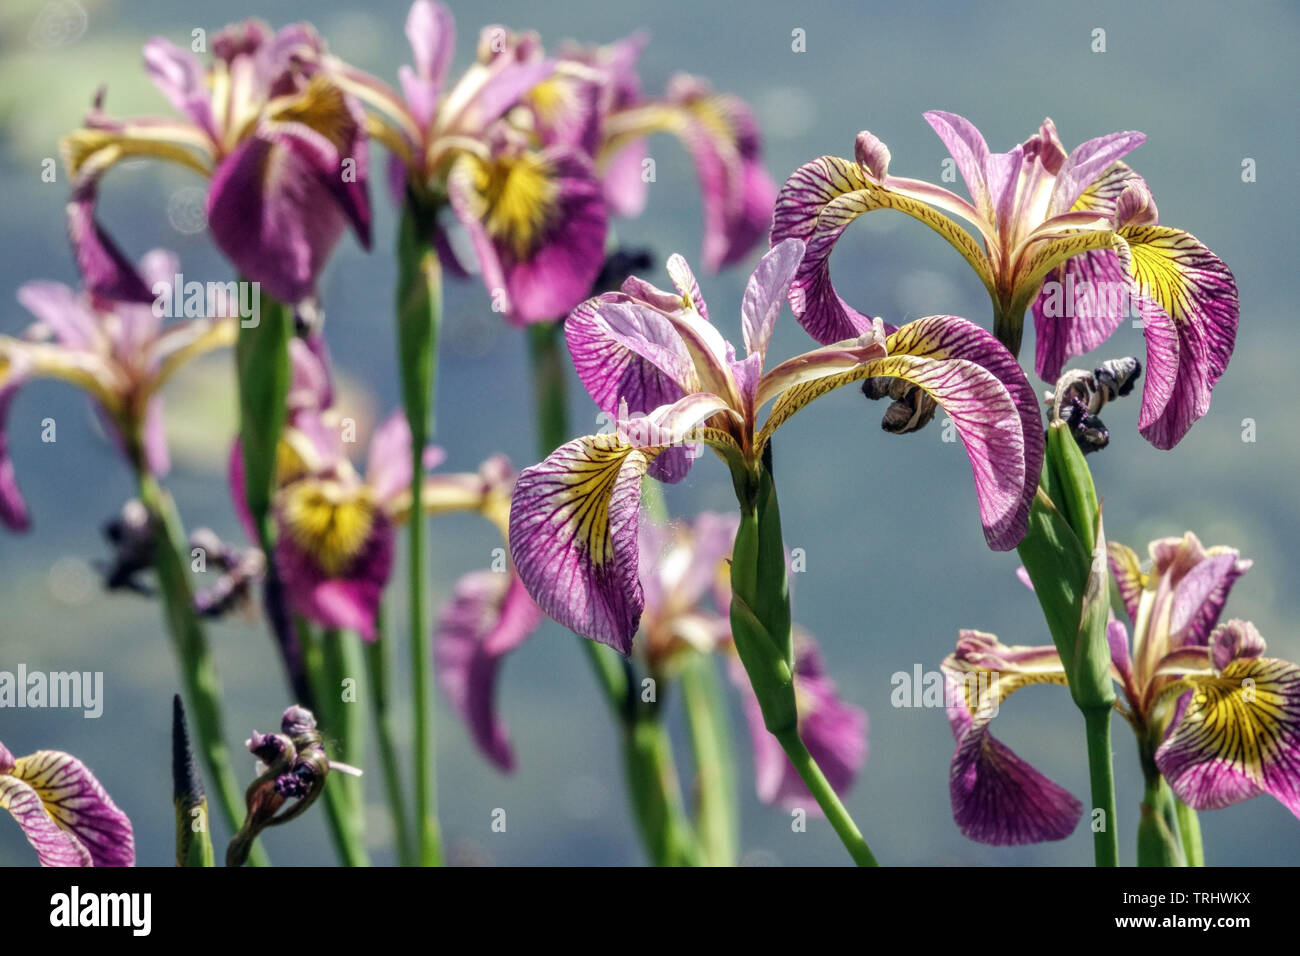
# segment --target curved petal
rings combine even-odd
[[[848,306],[835,292],[829,277],[829,261],[834,245],[848,225],[862,214],[879,209],[895,209],[928,225],[958,250],[993,295],[994,284],[987,257],[970,233],[932,206],[869,180],[856,162],[826,156],[803,165],[790,176],[777,197],[772,233],[772,244],[792,237],[805,240],[807,248],[790,290],[790,306],[803,327],[820,343],[827,344],[862,335],[872,326],[869,318]]]
[[[1232,660],[1219,676],[1194,678],[1194,689],[1184,695],[1168,735],[1155,754],[1156,764],[1182,802],[1196,809],[1218,809],[1265,792],[1275,797],[1300,818],[1300,666],[1273,658],[1249,657]]]
[[[1126,611],[1131,621],[1137,620],[1139,598],[1146,585],[1146,576],[1141,570],[1138,556],[1133,550],[1118,542],[1108,541],[1107,544],[1110,567]]]
[[[40,865],[47,867],[83,867],[94,866],[90,852],[72,833],[59,827],[47,812],[39,797],[31,787],[16,777],[0,774],[0,809],[8,809],[36,852]]]
[[[505,294],[504,309],[517,322],[549,321],[563,316],[588,295],[603,263],[608,216],[599,183],[586,156],[570,146],[555,146],[542,151],[494,156],[486,160],[467,154],[454,165],[447,184],[453,209],[470,234],[482,268],[484,282],[493,295]]]
[[[434,634],[434,654],[440,686],[465,721],[475,744],[488,760],[504,772],[514,770],[515,760],[506,728],[495,710],[495,693],[498,670],[504,656],[529,637],[543,617],[516,575],[480,570],[460,578],[439,617]]]
[[[92,294],[113,300],[147,303],[154,301],[154,294],[142,281],[128,258],[102,228],[96,218],[97,182],[92,178],[75,187],[67,207],[69,236],[84,288]]]
[[[1044,381],[1055,382],[1068,360],[1096,349],[1111,336],[1129,313],[1128,280],[1119,257],[1110,248],[1086,252],[1073,256],[1049,272],[1032,306],[1035,331],[1035,371]]]
[[[42,323],[59,343],[70,348],[92,348],[103,341],[103,331],[99,328],[97,317],[75,290],[61,283],[38,280],[25,283],[17,291],[17,300]]]
[[[371,437],[367,460],[366,481],[380,503],[388,503],[398,495],[410,489],[412,461],[410,428],[405,416],[400,410],[393,413],[376,428]]]
[[[888,356],[841,373],[789,388],[778,400],[755,442],[760,448],[778,426],[815,398],[838,386],[868,378],[899,378],[918,387],[947,411],[962,439],[972,466],[986,539],[994,550],[1010,550],[1023,538],[1042,463],[1043,435],[1036,396],[1015,359],[990,333],[958,316],[931,316],[909,324],[887,337]]]
[[[667,127],[679,135],[692,158],[699,178],[704,221],[702,260],[707,271],[714,272],[743,258],[769,229],[776,188],[762,164],[759,128],[751,108],[738,97],[714,93],[701,79],[680,74],[669,81],[669,99],[680,112],[680,120]]]
[[[1147,372],[1138,431],[1158,448],[1167,449],[1177,444],[1195,422],[1208,411],[1212,389],[1225,370],[1234,348],[1239,312],[1236,280],[1226,265],[1189,233],[1163,226],[1127,226],[1118,233],[1127,244],[1128,271],[1133,281],[1147,341]]]
[[[15,396],[28,377],[27,363],[23,358],[0,355],[0,523],[11,531],[22,532],[30,528],[30,517],[24,499],[18,486],[15,470],[8,452],[7,419],[9,409]]]
[[[217,167],[208,197],[208,222],[215,242],[241,275],[261,283],[275,299],[294,305],[314,293],[316,280],[344,230],[345,218],[335,203],[331,191],[322,186],[312,162],[294,145],[302,140],[284,132],[276,139],[258,135],[248,138]]]
[[[577,438],[559,447],[546,460],[523,471],[516,482],[510,517],[509,548],[520,578],[540,608],[569,629],[629,655],[643,608],[643,594],[638,575],[638,528],[641,482],[651,458],[617,434]]]
[[[25,783],[35,792],[49,817],[62,829],[72,834],[88,852],[93,866],[133,866],[135,862],[133,830],[129,819],[114,803],[103,787],[87,767],[75,757],[59,751],[43,750],[17,759],[11,775]]]
[[[956,652],[942,662],[948,718],[957,743],[950,770],[950,790],[955,822],[966,837],[991,845],[1016,845],[1062,839],[1075,830],[1083,807],[1070,793],[1033,768],[990,734],[988,725],[1000,710],[1001,703],[1016,690],[1033,683],[1066,684],[1059,657],[1053,647],[1010,647],[1001,645],[993,635],[963,629]]]
[[[686,392],[696,390],[699,385],[690,353],[672,323],[661,313],[621,294],[611,293],[585,301],[571,312],[564,325],[565,337],[577,376],[599,409],[615,416],[622,400],[634,411],[646,412],[681,398]]]

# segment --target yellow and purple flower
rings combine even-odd
[[[18,389],[32,378],[53,378],[72,383],[88,393],[107,431],[132,464],[161,476],[170,468],[160,390],[186,362],[215,349],[234,346],[240,321],[212,303],[213,316],[166,322],[160,311],[147,304],[76,291],[55,281],[32,281],[19,288],[18,299],[37,319],[19,339],[0,335],[0,524],[20,532],[31,522],[7,452],[6,421]],[[155,250],[143,256],[138,272],[131,267],[132,282],[151,289],[156,281],[170,286],[180,269],[173,253]]]
[[[642,475],[675,482],[684,476],[701,444],[709,446],[728,464],[736,481],[756,480],[769,439],[777,428],[814,399],[839,386],[864,379],[901,379],[947,410],[964,441],[971,462],[986,538],[991,547],[1009,550],[1023,537],[1043,455],[1043,437],[1032,389],[1013,357],[988,333],[961,318],[945,316],[923,318],[888,334],[879,320],[860,333],[763,370],[768,341],[803,253],[802,241],[779,242],[759,263],[747,286],[741,310],[747,356],[742,360],[709,319],[709,313],[691,270],[679,255],[667,262],[676,292],[664,292],[635,277],[620,292],[598,296],[580,305],[566,320],[565,333],[578,376],[600,409],[617,420],[615,431],[571,440],[522,474],[516,484],[510,522],[510,549],[521,578],[541,608],[568,628],[629,654],[645,599],[638,578],[637,538]],[[761,428],[757,416],[768,401],[776,402]],[[628,409],[647,412],[633,418]]]
[[[175,162],[211,180],[207,196],[207,221],[215,242],[244,278],[262,283],[275,299],[293,304],[313,294],[318,275],[348,224],[364,246],[369,246],[371,214],[367,194],[368,165],[364,113],[359,104],[312,65],[326,54],[323,42],[308,24],[289,25],[274,34],[262,21],[250,20],[223,29],[212,39],[213,60],[206,70],[197,57],[157,36],[144,47],[144,60],[151,80],[184,118],[117,120],[104,113],[102,89],[83,127],[65,137],[60,147],[74,184],[69,216],[72,243],[88,287],[97,294],[148,301],[153,294],[136,282],[123,254],[95,220],[94,210],[100,178],[118,162],[146,156]]]
[[[1232,547],[1205,548],[1190,531],[1181,538],[1165,538],[1150,543],[1151,565],[1144,571],[1134,551],[1113,541],[1109,546],[1111,568],[1133,628],[1132,645],[1124,623],[1112,619],[1107,629],[1113,678],[1124,696],[1115,706],[1136,732],[1143,770],[1149,778],[1163,776],[1179,799],[1194,809],[1218,809],[1267,792],[1300,818],[1300,666],[1265,655],[1265,643],[1252,623],[1240,620],[1218,621],[1234,582],[1252,565]],[[944,661],[949,719],[958,742],[951,769],[951,793],[955,820],[967,837],[997,846],[1060,839],[1072,832],[1083,809],[1076,799],[992,737],[988,727],[1003,701],[1021,687],[1039,683],[1066,684],[1065,670],[1054,646],[1004,646],[991,634],[963,630],[955,652]]]
[[[829,261],[834,244],[854,218],[877,209],[894,209],[922,221],[954,246],[981,279],[993,303],[997,336],[1018,354],[1024,313],[1033,304],[1036,334],[1036,371],[1046,380],[1055,381],[1068,359],[1097,348],[1132,311],[1141,319],[1147,343],[1147,375],[1138,430],[1157,447],[1169,449],[1208,411],[1211,390],[1225,369],[1233,349],[1239,312],[1235,279],[1226,265],[1190,234],[1161,224],[1145,181],[1120,159],[1145,140],[1140,132],[1119,132],[1095,138],[1066,153],[1049,118],[1031,138],[1006,154],[991,153],[978,129],[958,115],[933,110],[924,116],[943,141],[970,190],[970,201],[931,183],[889,175],[890,150],[869,131],[857,135],[854,160],[825,156],[799,167],[782,188],[776,205],[772,241],[792,237],[806,240],[809,251],[791,289],[791,307],[813,337],[825,343],[863,332],[871,321],[839,298],[830,280]]]
[[[58,751],[42,750],[18,759],[0,742],[0,807],[10,812],[37,853],[40,864],[47,867],[110,866],[133,866],[135,862],[134,836],[130,820],[117,806],[90,770],[74,756]]]

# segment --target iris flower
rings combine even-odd
[[[438,213],[446,206],[468,233],[485,284],[509,319],[518,324],[555,320],[588,294],[603,262],[609,212],[634,217],[644,208],[647,184],[644,166],[646,136],[665,130],[686,143],[700,177],[705,218],[705,261],[711,270],[739,259],[766,232],[776,189],[762,168],[758,131],[749,108],[736,98],[714,94],[700,79],[675,76],[666,97],[654,101],[643,97],[635,66],[645,39],[638,35],[607,47],[568,47],[548,56],[536,35],[488,25],[480,33],[475,63],[451,85],[447,79],[455,47],[455,24],[448,8],[431,0],[415,0],[405,23],[415,65],[399,69],[400,93],[381,80],[333,57],[322,58],[321,69],[370,108],[369,131],[392,152],[399,200],[409,188],[432,208],[430,228],[442,262],[455,272],[465,274]]]
[[[871,321],[839,298],[830,281],[829,260],[836,241],[854,218],[876,209],[895,209],[922,221],[952,244],[979,276],[993,303],[997,336],[1018,354],[1024,311],[1033,304],[1036,335],[1036,371],[1045,380],[1054,381],[1068,359],[1094,349],[1108,338],[1132,309],[1141,318],[1147,345],[1146,376],[1139,431],[1158,448],[1171,448],[1208,409],[1211,390],[1224,371],[1233,350],[1239,313],[1235,279],[1226,265],[1190,233],[1161,224],[1147,183],[1120,159],[1145,140],[1141,132],[1117,132],[1089,140],[1067,154],[1049,118],[1036,134],[1006,154],[991,153],[978,129],[956,114],[933,111],[924,115],[945,144],[971,195],[970,201],[934,184],[889,175],[890,151],[866,130],[857,135],[854,160],[825,156],[799,167],[782,188],[775,212],[772,242],[793,236],[808,242],[808,253],[791,289],[792,307],[812,336],[824,343],[863,333]]]
[[[20,386],[34,378],[55,378],[75,384],[90,395],[109,433],[134,465],[163,476],[169,467],[160,390],[179,368],[208,351],[233,345],[238,332],[238,318],[226,317],[163,321],[149,305],[82,293],[54,281],[32,281],[19,288],[18,300],[38,318],[21,339],[0,335],[0,523],[15,531],[25,530],[31,522],[7,453],[6,418]],[[150,288],[155,281],[173,282],[180,269],[173,253],[156,250],[145,255],[133,281]]]
[[[325,54],[323,42],[307,23],[288,26],[273,34],[262,21],[250,20],[225,28],[212,38],[213,62],[205,69],[196,56],[159,37],[149,40],[143,52],[150,79],[184,118],[116,120],[102,111],[102,90],[83,128],[64,137],[61,151],[74,182],[69,214],[72,243],[88,285],[94,292],[124,298],[152,299],[147,287],[136,284],[121,252],[95,220],[94,209],[100,177],[119,162],[146,156],[172,161],[212,180],[207,195],[207,220],[215,242],[244,278],[262,283],[275,299],[294,304],[313,293],[316,280],[345,227],[350,225],[366,248],[370,241],[370,210],[367,195],[368,158],[362,109],[329,78],[303,68]]]
[[[864,379],[900,379],[947,410],[963,439],[971,461],[987,542],[996,549],[1010,549],[1023,537],[1042,458],[1042,432],[1031,387],[1011,355],[988,333],[958,317],[928,317],[888,333],[878,320],[860,334],[763,369],[770,335],[804,251],[803,242],[787,239],[763,257],[749,281],[740,310],[747,354],[742,360],[714,325],[689,265],[676,255],[667,264],[676,291],[664,292],[635,277],[625,282],[622,292],[598,296],[578,306],[565,322],[566,339],[579,377],[598,407],[618,421],[614,432],[573,439],[521,474],[515,488],[509,535],[512,557],[529,592],[546,613],[576,632],[629,654],[644,602],[638,571],[637,535],[642,475],[675,482],[685,475],[700,444],[710,446],[728,465],[737,481],[757,476],[772,432],[812,400],[838,386]],[[760,428],[759,412],[769,400],[776,403]],[[631,417],[629,409],[648,410],[644,417]]]
[[[1181,538],[1165,538],[1150,543],[1151,566],[1144,572],[1134,551],[1113,541],[1108,547],[1111,567],[1133,629],[1133,642],[1123,623],[1112,619],[1108,628],[1112,675],[1123,695],[1115,707],[1136,732],[1142,765],[1149,775],[1162,775],[1179,799],[1194,809],[1218,809],[1267,792],[1300,818],[1300,666],[1265,655],[1265,643],[1252,623],[1240,620],[1218,621],[1233,584],[1252,564],[1232,548],[1203,546],[1190,531]],[[955,652],[944,661],[950,723],[958,742],[951,769],[951,794],[956,823],[969,838],[999,846],[1065,838],[1074,829],[1082,811],[1078,801],[991,736],[988,725],[1004,700],[1021,687],[1039,683],[1065,684],[1065,674],[1054,646],[1004,646],[991,634],[963,630]]]
[[[130,820],[116,805],[89,769],[75,757],[59,751],[42,750],[18,759],[0,742],[0,807],[10,812],[37,853],[40,865],[50,867],[102,866],[133,866],[135,862],[134,836]]]
[[[342,413],[334,404],[327,361],[321,348],[296,337],[290,344],[293,378],[288,397],[288,422],[280,444],[273,509],[277,532],[274,560],[292,609],[323,626],[355,630],[367,641],[376,639],[376,618],[382,594],[392,572],[395,529],[408,520],[411,504],[411,439],[408,424],[400,412],[392,413],[371,435],[365,472],[359,472],[349,460],[342,430]],[[425,474],[423,504],[427,515],[462,510],[505,512],[506,495],[501,489],[500,463],[491,459],[479,474]],[[232,498],[250,539],[257,539],[244,500],[242,457],[236,448],[230,459]],[[429,447],[422,461],[427,472],[435,469],[445,457],[441,449]]]

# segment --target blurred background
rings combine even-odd
[[[1300,523],[1295,372],[1297,172],[1296,93],[1300,9],[1291,3],[997,4],[914,3],[866,9],[760,0],[744,5],[572,0],[564,4],[452,0],[459,36],[454,72],[469,64],[481,25],[537,29],[545,41],[609,42],[644,27],[653,35],[640,67],[647,93],[659,94],[674,71],[696,72],[756,107],[775,180],[819,154],[851,156],[855,133],[868,128],[892,149],[891,173],[937,181],[945,151],[920,114],[934,107],[967,115],[999,152],[1028,137],[1051,115],[1067,148],[1111,130],[1142,129],[1149,139],[1128,161],[1149,180],[1164,221],[1198,235],[1236,272],[1242,307],[1237,349],[1210,411],[1172,454],[1156,451],[1136,433],[1137,397],[1107,408],[1111,447],[1090,460],[1105,504],[1106,534],[1146,555],[1147,540],[1193,529],[1205,544],[1232,544],[1256,564],[1234,589],[1226,614],[1254,620],[1276,656],[1300,661]],[[882,408],[846,387],[783,429],[777,450],[787,546],[804,548],[807,570],[793,578],[795,619],[818,638],[843,695],[870,712],[870,758],[847,802],[880,860],[891,865],[1090,864],[1087,822],[1061,843],[993,849],[966,841],[951,820],[947,781],[953,742],[942,710],[891,708],[891,674],[936,669],[963,626],[994,632],[1008,644],[1050,644],[1033,595],[1015,580],[1016,556],[986,550],[965,453],[934,426],[902,439],[880,431]],[[104,671],[105,714],[95,721],[69,710],[0,710],[0,739],[17,754],[60,748],[84,758],[135,824],[140,864],[169,865],[174,857],[168,732],[177,668],[153,600],[101,591],[96,564],[109,554],[100,529],[133,492],[129,474],[97,427],[83,394],[41,381],[23,390],[9,416],[10,449],[35,522],[27,536],[0,535],[0,669]],[[0,13],[1,333],[17,334],[31,321],[13,295],[30,278],[78,282],[65,235],[66,181],[42,182],[41,165],[105,84],[108,110],[119,117],[171,112],[143,72],[139,49],[155,33],[186,46],[195,27],[211,32],[244,16],[313,22],[337,54],[391,82],[410,54],[402,33],[405,0],[373,0],[361,8],[335,0],[227,0],[217,20],[208,5],[149,0],[6,0]],[[507,663],[499,694],[520,767],[503,777],[479,759],[456,715],[439,700],[439,797],[446,844],[453,863],[637,864],[643,857],[624,802],[621,757],[589,670],[567,632],[550,622]],[[436,439],[458,472],[501,450],[521,468],[536,459],[524,338],[495,315],[476,279],[447,286]],[[946,243],[911,219],[877,212],[849,228],[831,264],[839,292],[857,308],[898,324],[924,314],[955,313],[990,326],[989,302],[976,277]],[[375,253],[368,255],[346,236],[321,283],[328,336],[360,426],[398,406],[391,310],[396,219],[386,191],[373,187]],[[174,382],[166,394],[175,468],[168,482],[188,523],[240,538],[220,469],[236,426],[229,357],[220,355]],[[179,169],[149,162],[114,170],[102,191],[101,217],[132,258],[160,245],[176,250],[187,275],[225,280],[228,270],[202,229],[202,183]],[[1088,787],[1081,718],[1061,688],[1028,688],[1003,707],[997,736],[1086,802]],[[270,640],[260,625],[233,621],[210,628],[224,682],[228,743],[274,726],[288,701]],[[675,250],[698,262],[702,219],[691,163],[675,139],[652,140],[658,175],[642,218],[617,224],[619,240],[654,249],[656,285],[668,285],[660,263]],[[1210,864],[1300,863],[1300,822],[1271,797],[1200,815]],[[793,834],[788,814],[755,801],[748,737],[733,699],[734,732],[741,764],[744,862],[758,865],[847,863],[828,826]],[[435,523],[432,567],[439,604],[459,574],[488,564],[496,533],[478,518]],[[265,837],[275,862],[317,865],[333,861],[321,811]],[[667,498],[675,516],[734,507],[729,476],[710,458]],[[1122,860],[1131,864],[1141,780],[1132,735],[1115,720]],[[702,284],[716,323],[738,342],[738,307],[751,260]],[[375,862],[391,862],[378,769],[368,775]],[[787,311],[778,326],[771,354],[788,357],[812,344]],[[34,863],[19,829],[0,824],[0,864]],[[574,435],[596,431],[596,410],[573,379],[570,401]],[[1094,359],[1145,352],[1140,332],[1125,325]],[[492,809],[508,811],[507,833],[490,831]],[[58,421],[57,442],[40,441],[44,417]],[[252,779],[253,758],[236,755],[241,778]],[[805,30],[807,52],[792,52],[793,30]],[[1105,30],[1105,52],[1093,52],[1095,29]],[[1031,329],[1022,356],[1032,365]],[[1257,181],[1242,181],[1247,158]]]

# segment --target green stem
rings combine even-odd
[[[1175,812],[1178,823],[1182,846],[1187,865],[1194,867],[1204,867],[1205,861],[1201,830],[1197,813],[1194,809],[1185,804],[1175,796],[1174,801]]]
[[[1084,710],[1090,777],[1092,808],[1103,810],[1102,828],[1094,828],[1094,853],[1096,866],[1114,867],[1119,865],[1118,836],[1116,822],[1116,805],[1111,738],[1111,707]]]
[[[432,666],[426,597],[426,542],[427,520],[423,509],[424,449],[431,436],[441,307],[441,275],[439,261],[430,241],[433,231],[426,210],[412,197],[408,197],[399,235],[398,338],[403,404],[411,435],[412,484],[409,529],[409,610],[414,728],[415,812],[419,862],[425,866],[441,865],[441,839],[437,817]]]
[[[652,714],[644,712],[624,726],[624,750],[628,782],[643,841],[655,866],[693,866],[699,863],[696,840],[687,820],[673,761],[670,741],[664,724]]]
[[[326,709],[332,720],[327,730],[339,760],[357,768],[362,766],[365,734],[364,709],[357,703],[362,690],[364,664],[362,660],[360,639],[355,633],[328,629],[321,635],[322,681],[317,690],[317,699],[329,702]],[[363,779],[348,773],[330,773],[326,783],[325,796],[332,825],[338,832],[337,843],[345,866],[370,866],[370,860],[365,845],[365,800]]]
[[[365,647],[368,676],[368,691],[374,716],[385,789],[394,831],[399,866],[411,866],[415,863],[403,791],[403,785],[388,687],[391,654],[384,613],[381,607],[376,620],[376,640]]]
[[[155,563],[169,631],[180,664],[185,694],[203,762],[215,786],[217,801],[224,819],[232,831],[239,832],[244,818],[244,796],[233,770],[225,741],[221,711],[221,682],[203,627],[193,609],[193,596],[187,572],[188,543],[173,501],[148,468],[142,465],[136,468],[140,496],[157,529]],[[253,845],[248,861],[255,866],[269,865],[269,860],[260,844]]]
[[[1178,834],[1178,823],[1173,804],[1174,796],[1161,775],[1156,772],[1147,774],[1138,827],[1137,846],[1137,863],[1139,867],[1180,867],[1186,865]]]
[[[794,728],[775,734],[777,738],[843,844],[857,865],[874,867],[879,865],[855,823],[798,735]]]
[[[733,548],[731,581],[733,594],[730,611],[733,641],[758,701],[766,728],[777,738],[854,861],[861,866],[878,866],[860,831],[798,735],[798,703],[794,686],[794,657],[785,552],[776,493],[772,476],[770,452],[755,470],[737,468],[732,474],[742,514]]]
[[[714,866],[735,866],[739,841],[738,802],[731,735],[718,677],[712,657],[704,654],[691,654],[682,667],[682,686],[696,769],[696,826],[704,862]]]

